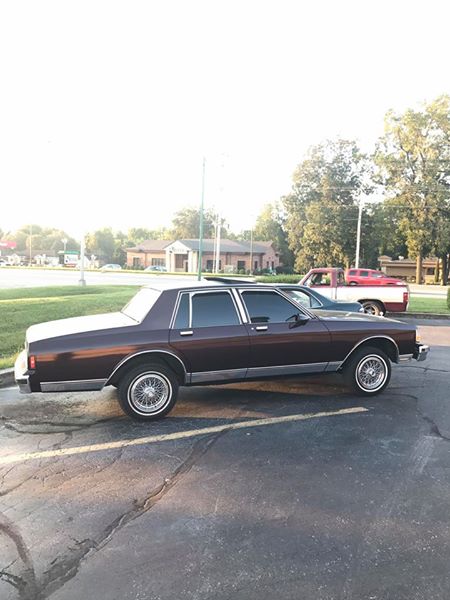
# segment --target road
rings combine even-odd
[[[18,269],[8,268],[0,268],[0,289],[7,288],[34,287],[48,285],[58,286],[63,285],[78,285],[80,274],[78,270],[65,269]],[[150,273],[128,272],[112,272],[86,271],[85,278],[88,285],[142,285],[168,278],[173,281],[185,282],[189,280],[195,280],[196,276],[154,275]],[[447,298],[447,287],[419,285],[410,284],[411,296],[442,298]]]
[[[14,388],[0,390],[0,599],[5,600],[80,600],[258,599],[347,600],[447,600],[450,595],[448,560],[450,553],[450,402],[450,323],[423,321],[420,326],[423,340],[433,345],[428,362],[395,366],[390,387],[382,396],[366,400],[349,395],[338,376],[183,389],[173,414],[154,424],[133,423],[120,413],[113,390],[91,393],[20,396]]]

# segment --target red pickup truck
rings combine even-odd
[[[317,288],[320,293],[335,300],[354,301],[358,301],[363,305],[365,312],[376,315],[382,315],[388,312],[406,312],[409,301],[409,289],[407,285],[403,283],[396,285],[350,285],[346,283],[344,270],[340,268],[316,268],[310,270],[299,283],[309,287]]]
[[[379,285],[404,285],[404,281],[400,279],[387,276],[386,274],[378,270],[353,268],[345,270],[345,280],[348,285],[366,285],[370,286]]]

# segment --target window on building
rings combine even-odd
[[[165,267],[165,258],[152,258],[151,261],[151,266],[160,266]]]
[[[245,271],[246,269],[246,265],[245,261],[241,260],[238,260],[237,263],[237,270],[240,271]]]
[[[133,267],[136,268],[140,266],[141,265],[141,261],[140,257],[133,257]]]

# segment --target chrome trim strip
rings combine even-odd
[[[288,375],[292,374],[292,375],[304,373],[313,373],[326,371],[327,365],[330,363],[324,362],[315,363],[284,365],[265,367],[253,367],[248,369],[247,374],[247,379],[253,376],[257,377],[262,376],[267,376]]]
[[[71,381],[49,382],[42,382],[40,384],[42,392],[53,392],[76,391],[88,391],[101,390],[104,386],[106,382],[106,379],[92,379],[88,380],[75,380]]]
[[[389,336],[383,335],[376,335],[365,338],[357,343],[340,363],[339,368],[340,368],[354,351],[357,348],[362,344],[369,340],[374,339],[386,339],[392,342],[394,345],[396,349],[396,357],[397,357],[395,362],[398,362],[399,354],[399,349],[397,344],[394,339]]]
[[[244,324],[248,324],[249,322],[245,307],[242,299],[236,288],[230,288],[236,304],[238,306],[239,314],[240,312],[241,322]]]
[[[213,371],[198,372],[190,374],[190,382],[193,384],[204,382],[208,382],[223,381],[237,379],[245,379],[247,368],[243,368],[241,369],[232,369]]]
[[[325,372],[336,372],[341,364],[340,361],[331,361],[333,362],[329,362],[325,370]]]
[[[175,354],[166,350],[155,349],[151,350],[147,350],[141,351],[126,357],[119,362],[110,375],[106,381],[105,385],[108,385],[111,380],[113,376],[121,366],[122,366],[127,362],[137,356],[145,354],[152,354],[156,353],[163,354],[167,354],[177,359],[180,363],[183,368],[183,370],[185,377],[185,381],[187,381],[187,374],[185,366],[182,360]]]

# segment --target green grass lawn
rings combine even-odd
[[[83,288],[76,286],[61,286],[57,287],[27,288],[0,290],[0,369],[12,366],[16,355],[24,347],[25,332],[28,327],[34,324],[57,319],[116,311],[121,309],[138,290],[139,286],[88,286]]]
[[[447,302],[445,298],[438,298],[412,297],[409,302],[408,311],[410,312],[414,312],[442,314],[450,314],[450,310],[447,305]]]

